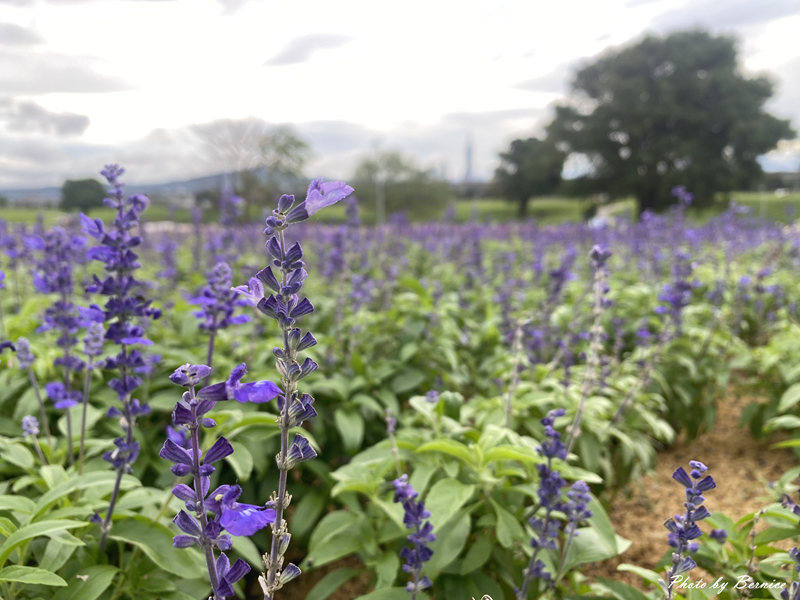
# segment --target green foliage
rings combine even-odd
[[[61,191],[60,209],[68,211],[81,211],[83,212],[103,206],[103,199],[106,195],[106,191],[103,185],[95,179],[84,179],[80,180],[66,180],[62,186]]]
[[[522,219],[527,215],[528,203],[531,196],[541,196],[553,193],[560,184],[565,154],[559,150],[553,142],[532,137],[525,139],[516,139],[511,142],[509,149],[500,154],[501,164],[494,173],[495,184],[506,198],[518,203],[518,214]]]
[[[360,208],[374,212],[377,220],[382,222],[389,215],[396,213],[403,213],[410,219],[415,220],[436,217],[443,211],[451,196],[448,184],[436,176],[433,171],[420,168],[410,159],[396,152],[383,152],[372,156],[365,157],[356,167],[351,182],[356,190]]]

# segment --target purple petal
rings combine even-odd
[[[264,403],[270,401],[282,393],[279,387],[271,381],[263,380],[265,381],[252,382],[239,385],[234,394],[234,399],[241,403]]]
[[[237,503],[235,508],[224,508],[220,521],[225,530],[232,535],[239,536],[248,536],[252,535],[269,524],[275,521],[276,515],[275,510],[248,504]]]

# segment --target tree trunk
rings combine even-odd
[[[525,219],[528,213],[528,209],[529,197],[525,196],[518,199],[518,215],[519,219]]]

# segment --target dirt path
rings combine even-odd
[[[738,425],[741,410],[755,399],[751,396],[742,395],[733,390],[720,407],[714,429],[701,435],[691,442],[679,441],[672,447],[658,454],[655,470],[614,498],[609,509],[609,515],[618,534],[632,541],[630,548],[621,556],[589,569],[586,574],[605,576],[639,585],[640,580],[634,576],[616,571],[617,564],[628,563],[651,569],[658,563],[667,549],[666,541],[667,533],[663,521],[682,509],[682,487],[671,479],[672,472],[681,465],[688,470],[688,461],[696,459],[705,462],[718,487],[706,494],[707,505],[712,512],[721,512],[735,520],[775,500],[767,491],[767,484],[778,479],[791,468],[798,464],[790,450],[769,449],[779,438],[754,440],[748,430]]]

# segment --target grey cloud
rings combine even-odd
[[[23,45],[32,45],[37,44],[43,41],[41,37],[33,31],[25,28],[13,23],[0,23],[0,45],[10,46]]]
[[[63,55],[44,53],[35,53],[0,52],[0,89],[7,93],[20,94],[110,92],[128,89],[127,85],[115,76],[108,76],[97,73],[79,59]]]
[[[0,121],[5,122],[8,131],[17,133],[38,133],[59,136],[66,136],[81,135],[89,125],[89,118],[83,115],[72,113],[58,113],[50,111],[31,101],[19,101],[8,99],[0,99]]]
[[[658,30],[669,30],[697,26],[703,26],[716,30],[759,25],[775,19],[787,16],[800,14],[797,0],[760,0],[756,2],[749,0],[692,0],[679,8],[668,11],[656,18],[652,25]]]
[[[522,81],[515,86],[516,88],[530,91],[546,93],[561,93],[566,90],[571,72],[570,68],[565,65],[542,75]]]
[[[264,64],[268,66],[280,66],[305,62],[318,50],[336,48],[343,45],[353,38],[337,34],[310,34],[304,36],[298,37],[292,40],[277,54],[265,62]]]

